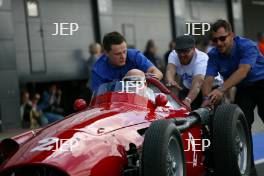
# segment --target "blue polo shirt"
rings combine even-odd
[[[218,71],[224,79],[225,80],[227,80],[238,68],[240,63],[241,64],[248,64],[252,67],[246,78],[239,83],[238,87],[244,86],[243,87],[251,85],[255,82],[259,80],[264,80],[264,56],[261,55],[256,43],[250,40],[240,37],[239,38],[238,36],[234,38],[234,43],[230,55],[225,55],[219,52],[218,52],[217,48],[214,48],[208,53],[209,57],[207,68],[206,75],[213,76],[217,76]]]
[[[137,69],[141,70],[146,73],[149,68],[153,66],[154,66],[141,52],[135,49],[127,49],[127,54],[126,63],[125,65],[121,67],[117,67],[112,65],[108,63],[108,58],[106,55],[102,55],[96,62],[93,66],[92,71],[92,84],[91,86],[93,91],[96,91],[101,84],[104,83],[122,79],[129,70],[133,69]]]

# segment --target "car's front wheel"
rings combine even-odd
[[[147,176],[185,176],[186,174],[185,163],[185,159],[182,140],[179,132],[174,123],[168,120],[159,120],[152,123],[149,128],[146,132],[143,145],[141,167],[142,175]]]
[[[231,105],[224,104],[217,107],[215,115],[213,119],[213,146],[214,166],[215,176],[245,176],[249,175],[250,171],[251,163],[251,150],[250,131],[245,117],[243,113],[240,108],[236,105]]]

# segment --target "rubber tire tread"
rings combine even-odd
[[[213,149],[214,171],[216,176],[241,176],[237,162],[235,151],[235,131],[236,123],[239,118],[243,125],[245,131],[247,144],[248,148],[247,149],[248,156],[247,163],[247,168],[245,174],[245,176],[249,175],[250,171],[251,163],[251,153],[250,132],[246,119],[241,109],[237,105],[231,104],[221,104],[217,109],[213,118],[213,139],[212,137]]]
[[[152,123],[147,131],[146,131],[144,140],[143,144],[142,157],[142,163],[141,167],[142,175],[147,176],[162,176],[166,175],[166,161],[167,151],[169,140],[172,135],[174,135],[177,140],[178,141],[181,148],[181,152],[180,155],[182,155],[183,161],[182,160],[183,164],[183,170],[184,176],[186,175],[186,170],[185,157],[184,153],[183,144],[180,133],[177,128],[175,124],[172,121],[168,120],[159,120],[152,122]]]

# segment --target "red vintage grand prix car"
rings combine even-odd
[[[33,130],[9,139],[4,139],[0,145],[0,176],[65,176],[69,175],[76,176],[129,176],[133,175],[154,176],[189,176],[218,175],[225,176],[248,175],[251,163],[251,150],[250,135],[245,118],[241,110],[236,105],[220,105],[217,109],[201,108],[192,112],[188,109],[161,82],[148,76],[147,81],[147,87],[140,89],[143,93],[132,91],[128,92],[121,80],[101,85],[87,108],[83,100],[77,100],[74,107],[79,111],[67,117],[42,129]]]

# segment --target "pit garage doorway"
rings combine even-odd
[[[86,79],[88,78],[85,62],[89,56],[88,50],[88,46],[95,41],[94,32],[91,1],[85,0],[78,0],[74,1],[70,0],[13,0],[13,11],[17,59],[17,69],[20,83],[37,82],[62,81]],[[73,24],[78,25],[78,30],[71,33],[69,25]],[[58,28],[58,24],[62,30],[61,25],[64,27],[63,32],[56,35]]]

